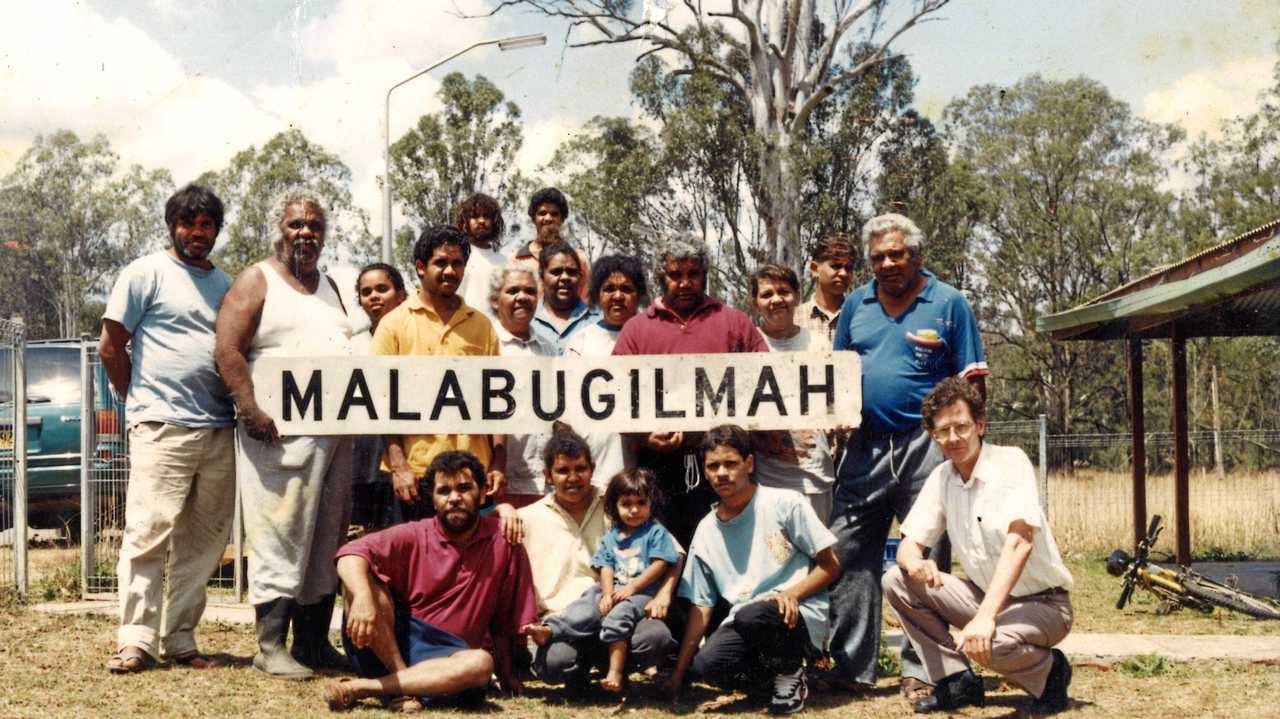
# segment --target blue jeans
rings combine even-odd
[[[829,651],[842,678],[861,683],[874,684],[880,648],[881,622],[881,583],[885,544],[894,518],[903,521],[929,474],[944,460],[940,450],[923,428],[895,434],[877,434],[860,431],[850,441],[837,472],[831,528],[837,539],[835,551],[844,571],[830,589],[831,638]],[[926,673],[908,642],[902,653],[902,676],[928,681]],[[929,553],[944,573],[950,569],[949,545],[945,538]]]

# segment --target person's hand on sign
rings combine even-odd
[[[239,418],[250,437],[268,444],[274,445],[279,443],[280,436],[272,418],[268,415],[255,404],[245,408],[239,413]]]
[[[392,483],[395,494],[403,502],[413,504],[417,502],[419,497],[417,479],[406,462],[392,470]]]
[[[658,452],[670,452],[679,448],[683,441],[683,432],[650,433],[645,440],[646,447]]]

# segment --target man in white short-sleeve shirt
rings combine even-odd
[[[117,277],[104,312],[99,353],[114,389],[127,400],[130,471],[125,526],[118,566],[120,609],[117,652],[106,665],[112,673],[131,673],[149,668],[161,657],[196,669],[216,666],[219,662],[199,652],[193,633],[206,605],[205,585],[221,559],[229,534],[235,493],[233,436],[234,410],[231,397],[213,362],[215,318],[232,279],[208,260],[223,221],[224,207],[214,192],[188,184],[166,202],[165,217],[171,246],[133,261]]]
[[[983,397],[972,384],[962,378],[948,378],[937,385],[922,402],[923,423],[948,459],[931,473],[903,524],[897,566],[883,576],[884,595],[901,620],[904,632],[916,649],[935,689],[915,705],[918,712],[949,710],[984,701],[982,681],[968,668],[971,660],[989,668],[1035,697],[1032,713],[1057,712],[1067,707],[1071,668],[1063,652],[1052,648],[1069,633],[1073,616],[1069,593],[1073,584],[1039,504],[1033,466],[1022,449],[984,444],[986,425]],[[944,532],[950,537],[954,554],[968,579],[941,572],[933,561],[924,558],[924,549],[934,545]],[[960,629],[959,640],[952,638],[950,626]]]

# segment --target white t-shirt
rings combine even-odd
[[[546,491],[543,469],[542,451],[550,434],[549,424],[544,433],[520,434],[506,434],[506,461],[507,493],[520,495],[543,495]],[[529,341],[517,338],[498,322],[494,322],[493,327],[499,339],[499,355],[506,357],[519,357],[536,356],[553,357],[558,356],[555,347],[545,337],[531,329]]]
[[[634,458],[619,433],[587,433],[583,437],[590,449],[595,466],[592,478],[592,484],[603,492],[611,478],[624,469],[634,466]],[[621,330],[596,322],[571,335],[564,351],[564,357],[601,357],[610,356]]]
[[[824,432],[805,430],[770,435],[781,442],[781,446],[758,448],[756,459],[756,478],[761,485],[793,490],[806,494],[822,494],[830,490],[835,480],[835,467],[829,442]],[[791,338],[775,339],[761,333],[772,352],[817,352],[831,349],[826,339],[803,327]]]
[[[505,267],[508,261],[499,251],[472,245],[463,277],[458,291],[466,304],[478,310],[491,319],[495,317],[489,298],[490,279],[494,271]]]

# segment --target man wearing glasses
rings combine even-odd
[[[1035,470],[1022,449],[983,443],[986,426],[984,399],[970,383],[955,377],[943,380],[923,401],[924,424],[948,460],[931,473],[902,526],[902,542],[897,554],[897,565],[884,575],[883,590],[935,686],[933,694],[915,703],[916,712],[949,711],[965,705],[984,704],[983,681],[970,670],[970,661],[988,667],[1035,698],[1029,709],[1033,715],[1065,710],[1072,670],[1063,652],[1050,648],[1062,641],[1071,628],[1073,612],[1069,594],[1073,580],[1063,562],[1037,496]],[[941,571],[923,551],[947,533],[966,579]],[[950,635],[951,625],[961,630],[957,640]]]
[[[819,680],[828,687],[856,692],[874,686],[881,628],[881,582],[884,546],[894,517],[903,521],[930,472],[944,460],[922,425],[921,401],[934,386],[947,377],[964,377],[985,396],[984,377],[988,372],[974,315],[963,294],[922,268],[924,235],[912,220],[897,214],[885,214],[869,220],[862,229],[862,243],[874,280],[850,293],[840,312],[833,349],[858,351],[863,371],[862,424],[849,440],[837,472],[831,528],[837,538],[836,553],[845,571],[831,590],[832,635],[829,649],[836,666]],[[921,700],[931,693],[928,676],[909,647],[904,647],[902,693],[910,702]],[[939,566],[949,568],[945,548],[932,556]]]

